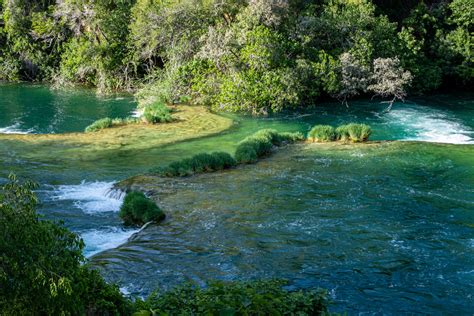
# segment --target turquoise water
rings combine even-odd
[[[71,88],[63,90],[50,88],[44,85],[30,84],[0,84],[0,133],[62,133],[82,131],[87,126],[96,120],[105,117],[127,117],[136,106],[133,99],[128,95],[97,96],[94,90]]]
[[[474,150],[471,145],[439,145],[423,143],[389,143],[375,146],[350,146],[331,148],[315,145],[285,149],[258,164],[219,174],[204,175],[153,186],[144,186],[148,190],[155,190],[161,206],[170,217],[163,224],[147,229],[125,245],[95,256],[94,262],[110,280],[118,282],[133,294],[148,293],[157,287],[166,288],[187,280],[203,284],[209,279],[234,280],[281,277],[289,279],[293,288],[328,288],[333,304],[332,311],[339,312],[400,315],[410,313],[469,315],[474,308],[472,289],[474,277]]]
[[[205,179],[184,186],[181,193],[168,197],[166,210],[171,214],[169,221],[141,238],[146,239],[99,255],[94,261],[102,265],[105,275],[133,293],[147,293],[155,286],[171,285],[188,278],[202,282],[208,278],[232,279],[271,276],[288,277],[297,288],[319,286],[331,289],[336,310],[397,313],[411,311],[434,313],[438,310],[448,312],[450,305],[463,314],[474,307],[469,291],[473,281],[473,173],[474,103],[471,95],[439,95],[396,104],[388,114],[378,102],[356,101],[347,108],[338,103],[323,104],[310,112],[259,119],[232,115],[237,123],[231,130],[215,136],[137,151],[98,152],[95,159],[68,161],[52,153],[50,158],[40,161],[26,159],[8,149],[8,143],[0,138],[0,179],[11,170],[40,183],[41,212],[49,218],[63,220],[68,227],[82,235],[86,244],[86,255],[90,256],[122,244],[135,230],[123,228],[117,215],[122,197],[109,193],[114,182],[157,166],[202,151],[223,150],[232,152],[239,140],[261,128],[273,128],[283,131],[306,131],[315,123],[365,122],[373,126],[373,140],[416,140],[422,143],[405,143],[377,148],[348,148],[347,152],[335,150],[301,149],[289,156],[282,155],[248,168],[248,172],[238,172],[219,177],[208,183]],[[57,133],[79,131],[96,119],[104,116],[125,117],[131,114],[136,104],[130,96],[99,97],[89,90],[53,90],[41,85],[0,85],[0,133]]]

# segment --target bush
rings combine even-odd
[[[133,191],[126,194],[123,204],[121,207],[119,215],[123,220],[125,225],[142,225],[148,222],[153,221],[159,221],[164,219],[165,215],[161,209],[150,199],[140,192]]]
[[[268,281],[234,282],[214,282],[204,289],[190,285],[182,286],[161,294],[156,292],[150,295],[145,301],[137,300],[135,304],[135,315],[147,316],[156,315],[324,315],[327,311],[327,295],[325,291],[288,291],[281,289],[287,282],[278,280]]]
[[[370,126],[364,124],[360,124],[353,123],[349,124],[340,126],[336,129],[337,139],[343,141],[362,142],[367,141],[372,132]]]
[[[304,136],[300,133],[280,133],[272,129],[265,129],[259,131],[240,142],[236,149],[235,156],[236,161],[240,163],[252,163],[257,161],[257,159],[266,155],[270,152],[273,146],[279,146],[283,143],[292,143],[298,141],[303,140]]]
[[[210,172],[226,169],[236,166],[236,161],[231,155],[225,152],[214,152],[210,154],[201,153],[189,158],[174,162],[165,167],[156,169],[151,171],[167,177],[186,176],[197,173]]]
[[[326,142],[333,141],[336,139],[336,135],[335,130],[332,126],[328,125],[315,125],[310,131],[307,138],[311,138],[315,143],[315,141],[320,142]]]
[[[160,102],[155,102],[155,103],[145,106],[143,114],[143,118],[144,118],[146,122],[153,124],[160,123],[171,122],[173,119],[171,115],[171,111],[164,103]]]
[[[136,123],[139,121],[135,118],[131,117],[124,118],[124,119],[120,118],[116,118],[112,119],[107,117],[98,120],[94,122],[90,125],[86,127],[85,132],[95,132],[104,129],[116,126],[120,126],[130,124]]]
[[[130,305],[122,295],[117,287],[106,283],[97,271],[90,270],[85,261],[82,252],[84,244],[80,237],[63,226],[40,217],[36,211],[38,199],[32,190],[38,187],[30,182],[22,184],[11,174],[8,182],[0,187],[0,315],[128,315]]]

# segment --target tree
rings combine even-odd
[[[396,100],[404,100],[407,94],[406,89],[410,84],[412,80],[412,76],[410,72],[405,70],[400,66],[400,62],[398,58],[377,58],[373,63],[373,72],[371,78],[373,83],[367,87],[368,91],[375,93],[375,96],[388,97],[392,97],[392,99],[384,102],[389,104],[387,110],[389,111]]]
[[[3,315],[16,315],[39,314],[50,315],[109,314],[126,313],[128,309],[128,304],[115,286],[108,285],[101,277],[97,271],[91,270],[85,265],[82,253],[84,243],[78,236],[60,225],[41,218],[36,212],[37,199],[32,190],[36,188],[35,184],[31,182],[20,183],[14,175],[10,175],[9,182],[0,187],[0,310]]]
[[[369,83],[370,77],[370,73],[369,68],[363,65],[353,56],[349,53],[344,53],[340,55],[341,73],[341,88],[337,95],[339,99],[343,101],[347,105],[347,99],[355,96],[362,92],[366,92]]]

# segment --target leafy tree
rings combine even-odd
[[[65,0],[55,7],[54,15],[66,25],[75,36],[66,44],[66,50],[62,57],[61,70],[60,75],[67,81],[73,81],[75,77],[80,81],[97,86],[100,91],[108,91],[127,87],[129,83],[129,72],[123,62],[128,53],[127,46],[128,30],[127,26],[130,21],[131,7],[135,1],[131,0],[111,1],[91,1]]]
[[[453,29],[447,33],[441,41],[440,48],[441,52],[446,54],[448,61],[446,65],[449,74],[454,74],[460,78],[463,82],[472,82],[474,75],[474,0],[455,0],[448,6],[452,13],[447,20],[448,23]]]
[[[288,0],[127,0],[113,1],[67,0],[59,1],[3,0],[1,6],[0,33],[0,79],[15,80],[46,80],[61,84],[80,83],[95,86],[101,93],[119,89],[139,90],[138,97],[147,104],[157,102],[178,103],[182,101],[207,105],[216,110],[243,111],[259,114],[313,104],[321,98],[332,96],[347,102],[348,98],[367,94],[373,62],[379,58],[399,58],[400,66],[412,74],[412,82],[403,89],[410,93],[424,93],[446,85],[470,87],[473,76],[473,0],[429,1],[328,0],[324,1]]]
[[[359,62],[354,56],[349,53],[344,53],[340,55],[341,73],[341,88],[338,93],[338,97],[347,105],[347,99],[355,96],[361,93],[366,92],[370,81],[370,69]]]

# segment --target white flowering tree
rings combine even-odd
[[[348,53],[344,53],[340,55],[339,59],[341,67],[341,88],[337,96],[347,107],[347,99],[358,95],[367,91],[367,88],[369,84],[370,76],[370,72],[369,68],[361,64],[352,54]]]
[[[373,61],[373,70],[371,78],[372,83],[367,87],[368,91],[374,92],[374,96],[379,96],[383,98],[391,98],[391,100],[383,101],[383,103],[388,103],[387,111],[389,112],[396,100],[401,100],[403,101],[407,94],[406,89],[411,83],[412,79],[412,75],[409,71],[405,71],[400,65],[400,60],[396,57],[394,58],[378,58]]]

